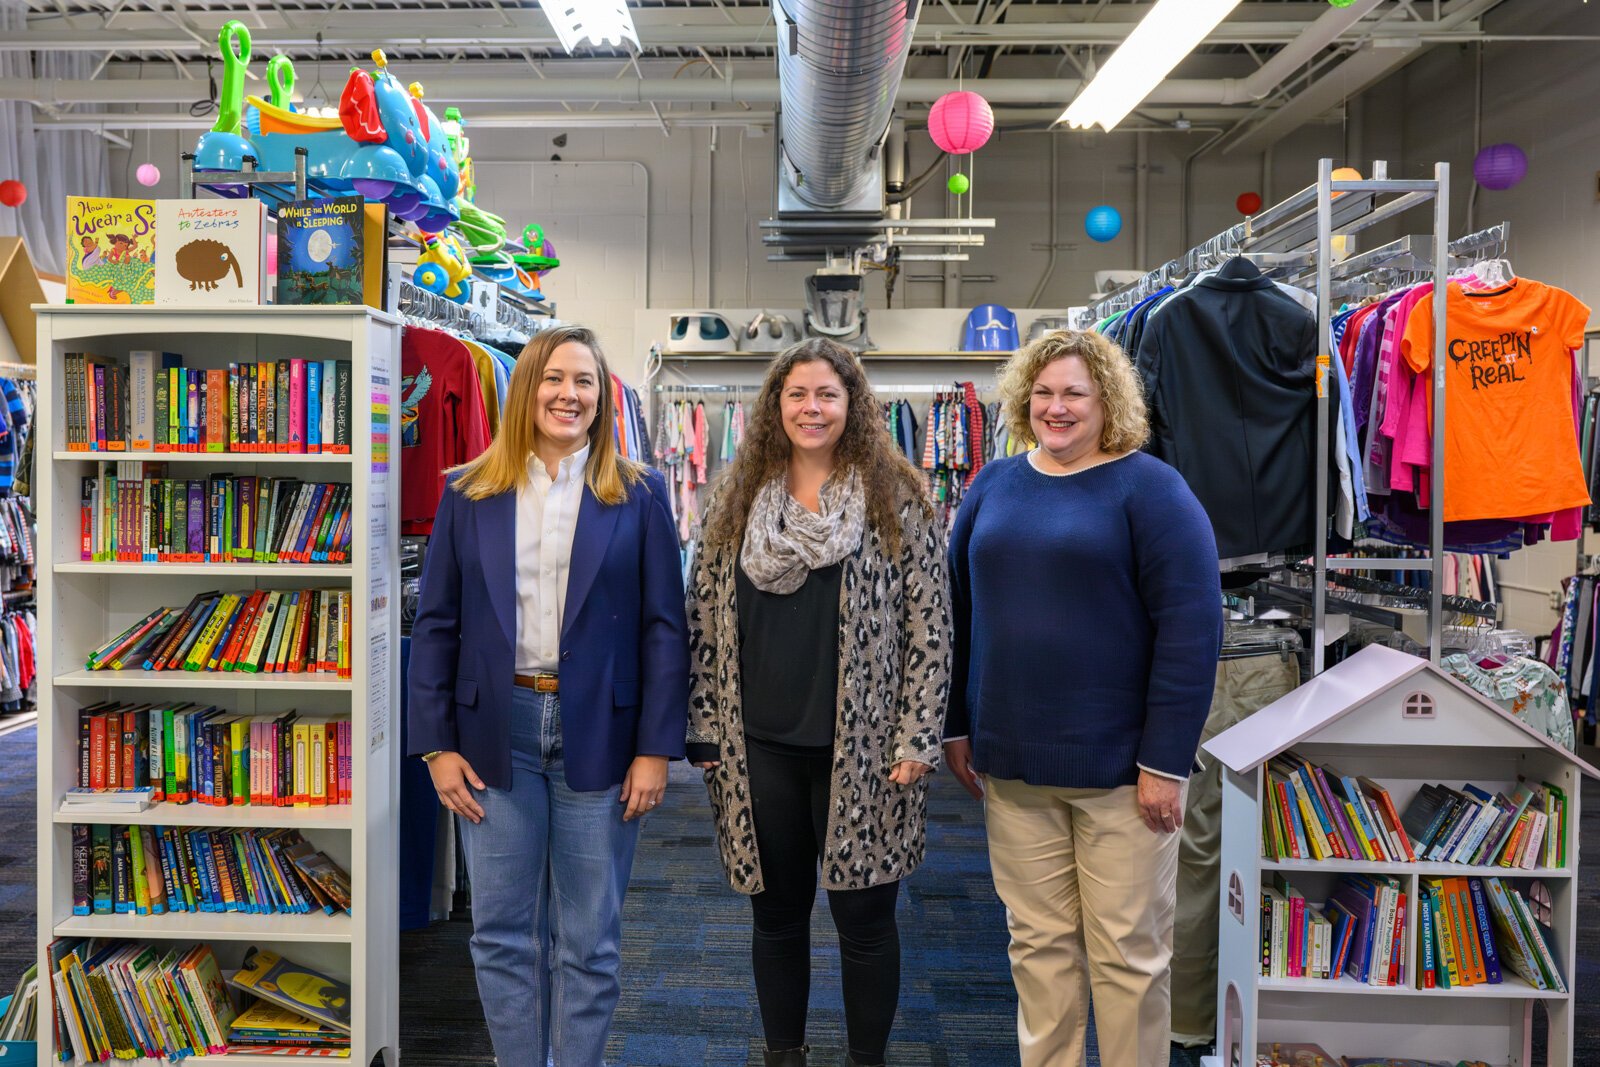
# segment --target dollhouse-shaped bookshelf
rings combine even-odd
[[[1386,1056],[1528,1067],[1538,1005],[1548,1020],[1548,1065],[1573,1067],[1578,850],[1582,774],[1600,778],[1600,772],[1425,660],[1381,646],[1370,646],[1204,744],[1204,750],[1223,764],[1222,904],[1220,922],[1217,1067],[1251,1067],[1259,1043],[1316,1042],[1336,1056]],[[1446,989],[1421,987],[1417,957],[1419,925],[1415,907],[1407,909],[1403,941],[1407,970],[1402,984],[1374,986],[1351,979],[1271,978],[1261,976],[1261,891],[1281,875],[1311,902],[1325,901],[1343,874],[1390,875],[1414,903],[1421,879],[1436,877],[1496,877],[1527,895],[1536,882],[1548,889],[1550,946],[1568,991],[1538,990],[1505,968],[1503,982]],[[1565,864],[1525,870],[1434,862],[1380,862],[1351,859],[1266,859],[1262,818],[1269,760],[1291,748],[1307,760],[1374,780],[1387,790],[1402,813],[1425,782],[1510,793],[1520,778],[1560,788],[1568,805]]]

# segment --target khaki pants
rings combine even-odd
[[[1153,834],[1140,819],[1134,785],[1109,790],[1038,787],[1016,781],[987,778],[986,820],[992,870],[997,892],[1007,908],[1012,973],[1018,996],[1018,1036],[1022,1067],[1081,1067],[1091,987],[1101,1060],[1105,1067],[1168,1067],[1169,965],[1172,945],[1178,834]]]
[[[1177,886],[1177,912],[1172,963],[1171,1041],[1186,1045],[1206,1044],[1215,1040],[1220,882],[1221,806],[1221,766],[1203,752],[1200,756],[1206,767],[1190,777],[1179,851]],[[1298,661],[1275,652],[1267,655],[1220,661],[1217,670],[1213,703],[1202,733],[1202,744],[1287,693],[1299,684]]]

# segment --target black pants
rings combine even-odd
[[[751,738],[748,744],[748,768],[756,837],[765,889],[751,898],[754,916],[752,962],[767,1048],[776,1051],[803,1046],[810,981],[810,919],[817,887],[819,857],[826,832],[832,753],[810,754],[777,748]],[[861,1064],[882,1064],[898,1001],[900,950],[895,914],[897,881],[858,890],[828,891],[828,900],[840,943],[842,989],[850,1054]]]

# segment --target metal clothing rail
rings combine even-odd
[[[1449,163],[1436,162],[1432,181],[1388,181],[1386,163],[1373,166],[1374,180],[1334,181],[1332,158],[1320,159],[1313,197],[1316,217],[1317,366],[1315,516],[1315,550],[1313,558],[1313,674],[1320,674],[1325,667],[1329,576],[1328,540],[1329,446],[1332,437],[1329,402],[1334,270],[1333,253],[1336,195],[1347,198],[1349,193],[1400,194],[1391,202],[1368,213],[1367,220],[1383,212],[1385,218],[1431,202],[1433,224],[1428,246],[1431,271],[1434,316],[1432,374],[1433,435],[1429,519],[1429,548],[1426,560],[1416,560],[1429,571],[1428,615],[1429,659],[1438,665],[1442,654],[1443,610],[1445,443],[1446,423],[1445,385],[1447,326],[1447,289],[1450,258],[1449,223]],[[1336,228],[1341,233],[1367,228],[1362,219]],[[1358,571],[1360,562],[1340,560],[1335,567]]]
[[[479,336],[488,332],[488,322],[483,314],[417,286],[407,280],[400,280],[396,309],[401,315],[427,323]]]

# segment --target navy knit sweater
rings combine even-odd
[[[1058,787],[1109,788],[1136,783],[1139,767],[1187,777],[1211,702],[1222,631],[1218,560],[1211,523],[1176,470],[1141,452],[1070,475],[1052,476],[1036,471],[1025,454],[985,465],[961,503],[949,540],[950,574],[955,621],[954,662],[946,737],[970,736],[977,770],[1000,778]]]

